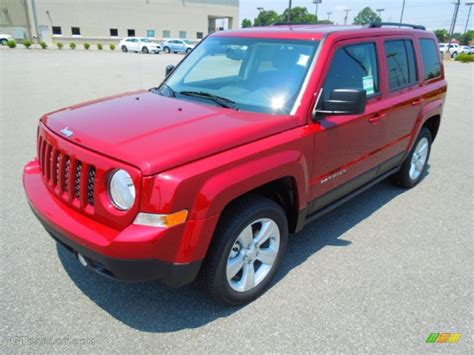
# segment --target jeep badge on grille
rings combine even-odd
[[[70,137],[73,135],[73,131],[71,130],[67,127],[66,127],[59,131],[67,137],[69,138]]]

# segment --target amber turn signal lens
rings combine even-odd
[[[145,225],[164,228],[169,228],[181,224],[185,222],[188,215],[188,210],[183,210],[170,214],[158,214],[146,213],[140,212],[135,219],[134,224],[141,225]]]

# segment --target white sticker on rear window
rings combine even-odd
[[[363,87],[366,91],[367,95],[375,94],[374,93],[374,85],[373,76],[371,75],[363,77],[362,78],[362,83]]]

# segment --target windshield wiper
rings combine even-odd
[[[232,106],[236,102],[227,98],[211,94],[206,92],[190,91],[182,91],[178,93],[185,96],[191,96],[204,98],[209,99],[213,101],[222,107],[227,108],[236,108]]]

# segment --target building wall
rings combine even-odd
[[[17,18],[9,23],[2,18],[1,26],[28,26],[25,22],[24,14],[29,12],[32,35],[36,35],[36,23],[38,28],[39,35],[46,40],[69,40],[73,39],[77,42],[95,40],[105,42],[112,42],[127,36],[127,29],[135,29],[135,36],[150,36],[149,30],[154,30],[154,38],[161,39],[165,36],[164,31],[169,31],[169,37],[180,37],[180,32],[185,32],[188,39],[197,39],[198,31],[205,36],[220,26],[220,19],[216,27],[214,19],[219,18],[227,18],[228,28],[238,27],[239,21],[239,0],[0,0],[0,7],[4,7]],[[53,37],[52,26],[60,26],[62,35]],[[80,27],[80,36],[73,36],[71,27]],[[118,37],[111,37],[110,29],[118,29]],[[24,1],[28,4],[25,10]],[[31,6],[34,1],[35,7]]]

